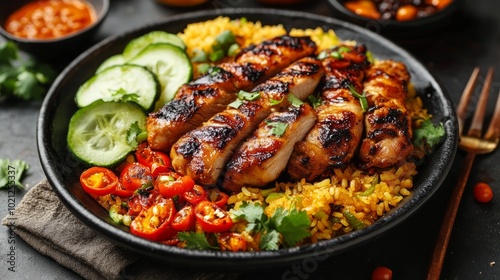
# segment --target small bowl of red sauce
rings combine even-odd
[[[75,51],[83,51],[82,47],[89,46],[90,40],[102,23],[108,13],[109,7],[109,0],[17,0],[15,1],[4,1],[0,10],[0,34],[8,40],[16,43],[20,49],[41,59],[51,59],[75,53]]]
[[[460,0],[329,0],[335,15],[343,19],[351,22],[370,30],[392,38],[405,38],[426,35],[436,32],[442,27],[451,22],[451,17],[458,7]]]

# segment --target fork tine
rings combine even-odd
[[[467,116],[467,109],[469,101],[475,87],[477,79],[480,69],[479,67],[475,67],[463,92],[461,96],[461,98],[457,107],[457,113],[459,128],[459,135],[463,135],[462,134],[463,125]]]
[[[489,140],[497,141],[500,137],[500,96],[497,96],[497,101],[492,119],[490,122],[488,129],[485,135],[485,138]]]
[[[474,114],[468,134],[470,136],[481,137],[482,133],[482,128],[484,120],[484,117],[487,105],[487,102],[493,76],[494,68],[489,68],[484,84],[482,88],[476,108]]]

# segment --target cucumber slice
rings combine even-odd
[[[155,43],[149,45],[135,57],[128,62],[146,67],[156,75],[161,86],[161,93],[154,109],[160,109],[164,104],[172,99],[181,85],[190,81],[193,75],[191,63],[186,53],[180,48],[171,44],[165,43]]]
[[[118,65],[110,67],[98,73],[84,83],[77,91],[75,99],[77,106],[84,107],[92,103],[97,100],[110,101],[131,101],[135,102],[148,111],[152,109],[160,93],[160,85],[155,74],[144,67],[137,65],[126,64],[124,65]]]
[[[134,140],[130,141],[129,137],[131,132],[138,129],[142,131],[146,131],[146,114],[137,104],[130,102],[126,103],[118,102],[105,102],[100,100],[78,110],[72,117],[69,124],[67,139],[69,149],[81,160],[87,164],[99,166],[111,167],[123,161],[127,155],[135,149],[137,145]]]
[[[100,64],[100,65],[96,71],[96,73],[102,72],[103,70],[108,68],[112,66],[121,65],[125,64],[125,59],[122,54],[117,54],[108,58]]]
[[[123,56],[128,60],[132,59],[134,57],[150,44],[159,43],[169,43],[176,46],[180,48],[184,51],[186,48],[186,46],[180,37],[175,34],[168,33],[163,31],[151,31],[151,32],[136,38],[130,41],[125,47],[123,52]]]

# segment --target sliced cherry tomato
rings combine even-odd
[[[160,174],[157,178],[155,182],[155,186],[162,196],[169,197],[171,198],[175,196],[179,196],[186,192],[190,190],[194,187],[194,182],[192,178],[188,176],[183,176],[176,179],[172,176],[167,174]]]
[[[473,193],[473,194],[476,200],[482,203],[486,203],[492,200],[493,196],[493,192],[490,186],[487,184],[483,182],[479,182],[474,186]]]
[[[142,164],[137,162],[133,162],[133,163],[126,165],[122,171],[120,175],[120,179],[124,189],[131,191],[134,191],[142,186],[146,184],[152,184],[153,178],[151,174],[150,169],[146,166]]]
[[[227,201],[229,197],[227,194],[221,191],[217,188],[212,188],[214,189],[211,189],[208,196],[209,200],[213,202],[218,206],[222,208],[224,208],[226,205]]]
[[[384,266],[380,266],[376,268],[375,268],[372,273],[372,280],[391,280],[392,278],[392,270]]]
[[[218,239],[218,243],[221,250],[222,251],[230,251],[234,252],[241,251],[246,251],[247,249],[247,242],[245,238],[240,234],[233,232],[226,232],[228,233],[223,233],[219,235]]]
[[[196,218],[198,223],[205,232],[224,232],[229,230],[232,226],[233,222],[228,212],[224,210],[218,206],[214,203],[209,201],[201,201],[196,205],[195,210]]]
[[[161,243],[166,245],[175,246],[180,242],[180,241],[177,236],[177,234],[174,235],[174,236],[169,239],[165,240],[162,240]]]
[[[202,186],[198,185],[194,185],[192,189],[183,193],[182,196],[183,199],[188,202],[192,205],[196,205],[200,202],[206,200],[207,198],[205,190]]]
[[[172,199],[161,197],[158,201],[147,209],[143,209],[137,217],[131,222],[130,229],[131,233],[133,234],[149,240],[158,241],[166,240],[172,238],[177,232],[171,227],[171,223],[176,212],[174,203]]]
[[[102,167],[92,167],[82,172],[80,178],[80,182],[84,191],[91,195],[96,196],[101,196],[109,194],[113,192],[116,188],[118,184],[118,177],[110,170],[106,168]]]
[[[152,176],[156,177],[161,173],[167,172],[171,170],[171,161],[169,157],[165,154],[163,152],[157,151],[152,150],[146,143],[141,143],[138,147],[135,154],[138,162],[150,168]]]
[[[194,230],[196,221],[196,218],[194,212],[193,206],[189,205],[186,205],[180,210],[176,213],[172,222],[172,228],[173,228],[178,231],[189,231]]]

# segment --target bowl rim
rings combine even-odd
[[[457,119],[449,96],[444,86],[430,74],[423,64],[401,47],[377,34],[350,23],[324,16],[304,12],[262,8],[240,8],[234,9],[228,8],[210,12],[204,11],[193,12],[174,16],[159,22],[144,26],[120,36],[114,35],[103,40],[86,51],[76,58],[62,71],[50,89],[42,104],[37,125],[37,143],[38,151],[43,170],[56,193],[73,214],[99,234],[118,245],[145,256],[181,265],[191,265],[195,263],[206,269],[214,270],[222,264],[225,270],[247,270],[252,269],[257,265],[261,267],[273,267],[282,266],[308,258],[326,258],[339,253],[354,245],[359,245],[378,235],[383,231],[391,228],[414,212],[432,196],[441,185],[449,171],[455,155],[457,143]],[[58,85],[65,82],[67,74],[80,63],[85,62],[88,56],[93,53],[99,52],[102,47],[107,46],[124,36],[136,33],[159,24],[164,25],[168,23],[209,17],[214,18],[221,15],[228,16],[242,16],[243,14],[260,15],[269,15],[304,19],[342,27],[361,34],[369,39],[377,41],[395,50],[400,54],[412,60],[418,67],[417,71],[424,71],[434,79],[430,82],[441,93],[444,104],[443,113],[447,116],[443,123],[448,136],[443,143],[443,155],[448,160],[445,165],[440,167],[439,172],[433,173],[422,187],[423,191],[406,202],[405,206],[396,210],[390,215],[382,217],[374,225],[331,239],[312,244],[273,251],[245,252],[227,252],[190,250],[169,246],[154,242],[135,236],[96,216],[79,201],[61,181],[57,171],[52,167],[51,163],[57,160],[50,152],[51,148],[51,123],[55,104],[59,97],[55,95]]]
[[[392,19],[388,20],[380,19],[372,19],[365,17],[359,15],[355,13],[348,9],[342,4],[343,0],[328,0],[331,6],[345,17],[350,18],[363,23],[368,24],[372,22],[377,23],[384,28],[402,29],[407,28],[414,28],[429,25],[436,23],[445,18],[451,15],[459,4],[460,0],[454,0],[447,6],[443,9],[427,17],[423,17],[408,21],[399,21]]]
[[[86,2],[93,8],[96,13],[96,19],[93,23],[89,25],[84,28],[61,37],[46,39],[32,39],[15,36],[7,31],[4,27],[5,22],[0,23],[0,34],[9,40],[17,42],[24,44],[48,44],[55,43],[68,40],[77,37],[90,31],[95,27],[100,25],[104,21],[107,16],[109,12],[110,4],[110,0],[102,0],[102,9],[101,13],[97,14],[94,5],[88,0],[80,0]]]

